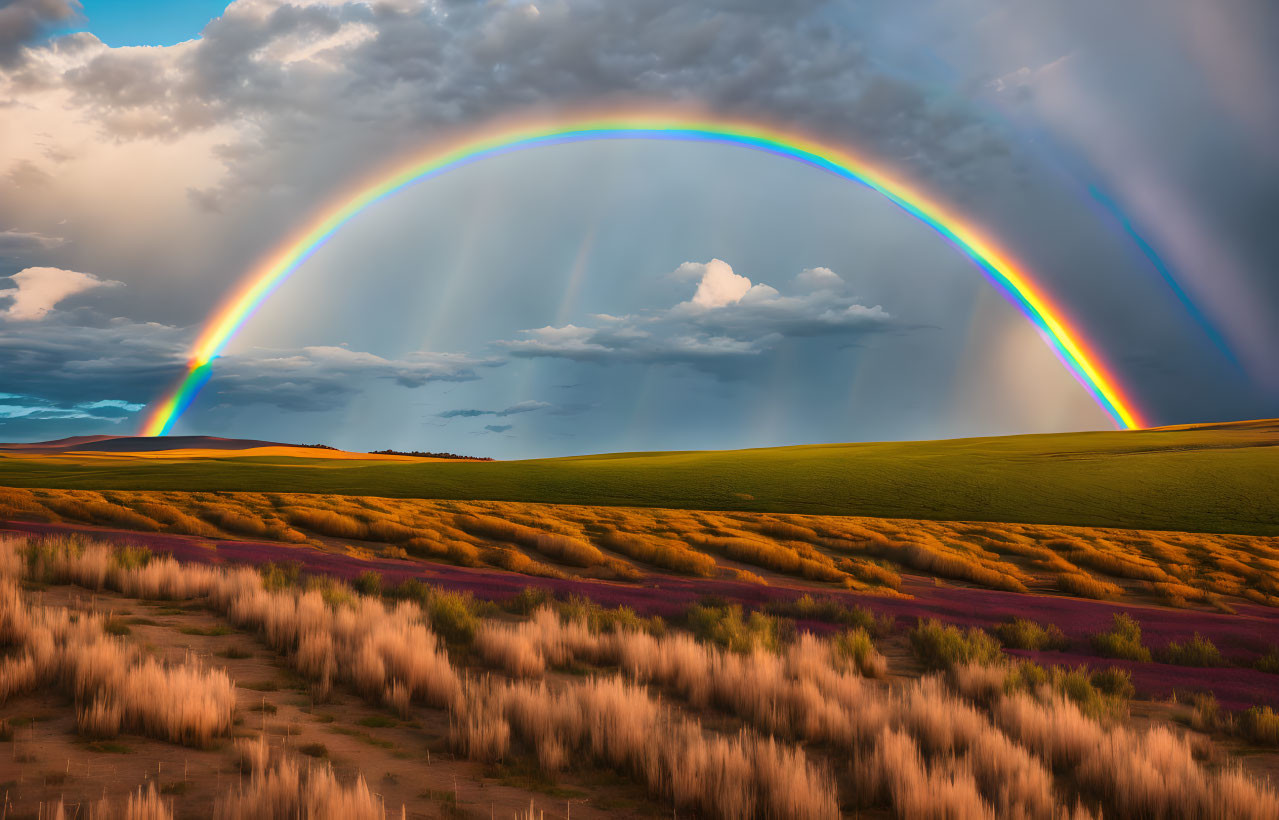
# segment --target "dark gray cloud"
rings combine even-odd
[[[107,418],[116,422],[120,410],[133,414],[182,377],[194,330],[155,323],[139,323],[119,318],[104,318],[89,308],[72,311],[54,311],[38,321],[0,320],[0,370],[4,375],[4,389],[11,398],[8,418]],[[393,359],[339,347],[312,346],[294,350],[256,350],[220,357],[215,367],[215,375],[204,389],[206,404],[218,406],[264,405],[301,413],[339,409],[374,380],[388,381],[410,389],[436,382],[461,382],[479,380],[479,369],[500,366],[501,360],[456,354],[416,353]]]
[[[504,433],[514,428],[513,425],[507,424],[502,425],[485,425],[484,430],[491,433]]]
[[[424,134],[531,107],[639,100],[695,104],[731,114],[758,115],[847,136],[908,162],[944,172],[1002,151],[997,134],[959,107],[930,99],[917,86],[877,69],[854,34],[826,20],[824,1],[785,5],[785,12],[752,3],[674,4],[666,0],[572,0],[544,7],[510,4],[323,5],[300,7],[263,2],[239,4],[206,26],[199,41],[161,52],[101,50],[84,63],[42,81],[64,83],[111,136],[124,139],[167,138],[231,123],[246,127],[222,186],[227,191],[260,189],[264,180],[310,186],[301,170],[324,156],[338,156],[356,139],[370,158],[420,140]],[[192,198],[202,208],[210,201],[208,191]]]
[[[64,242],[61,238],[45,236],[36,232],[27,232],[16,230],[0,231],[0,259],[25,259],[41,252],[56,248]]]
[[[261,404],[296,411],[318,411],[335,409],[342,406],[371,380],[387,380],[406,388],[419,388],[434,382],[462,382],[479,380],[479,368],[501,366],[497,359],[482,359],[460,354],[415,353],[402,358],[392,359],[339,347],[312,346],[295,351],[275,351],[257,350],[219,360],[215,377],[206,389],[210,395],[205,401],[234,405]]]
[[[22,48],[52,26],[77,17],[82,10],[79,0],[4,0],[0,5],[0,66],[14,63],[19,57]]]
[[[485,410],[469,408],[448,410],[437,414],[439,418],[471,418],[485,416],[505,417],[548,409],[554,409],[554,405],[546,402],[531,400],[526,400],[499,410]]]

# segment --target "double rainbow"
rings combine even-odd
[[[195,346],[186,373],[176,388],[155,406],[143,428],[142,435],[167,435],[210,377],[212,364],[264,301],[344,225],[367,208],[409,186],[483,160],[536,147],[602,140],[649,140],[710,143],[756,150],[798,162],[868,186],[923,222],[974,261],[1000,293],[1028,318],[1064,365],[1120,428],[1131,429],[1142,425],[1135,408],[1049,300],[1033,286],[1027,271],[1016,264],[954,213],[839,146],[761,124],[691,115],[679,112],[641,112],[633,110],[613,115],[564,116],[547,120],[510,123],[466,135],[451,144],[432,148],[338,197],[248,273],[235,294],[211,317]]]

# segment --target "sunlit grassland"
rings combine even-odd
[[[337,461],[324,459],[218,457],[193,460],[12,456],[0,458],[0,485],[19,487],[155,490],[288,491],[409,498],[471,499],[982,521],[997,521],[1279,535],[1279,422],[1251,422],[1198,428],[1017,436],[936,441],[817,445],[749,450],[631,453],[491,463]]]
[[[366,557],[409,559],[506,570],[533,576],[637,581],[652,573],[758,582],[777,580],[892,595],[903,589],[903,575],[940,579],[1007,592],[1032,591],[1095,599],[1152,601],[1167,605],[1229,611],[1231,600],[1279,605],[1279,537],[1269,536],[837,516],[480,501],[399,499],[331,494],[55,490],[0,488],[0,520],[48,522],[220,539],[283,542]]]

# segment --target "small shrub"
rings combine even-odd
[[[1125,708],[1125,699],[1105,695],[1095,686],[1087,668],[1081,666],[1071,669],[1055,667],[1051,670],[1051,687],[1076,704],[1083,713],[1094,718],[1110,717],[1115,718],[1121,717]]]
[[[295,561],[285,562],[267,562],[259,566],[258,570],[262,578],[263,586],[267,591],[278,591],[294,587],[298,584],[302,567],[302,563]]]
[[[793,636],[793,623],[759,612],[753,612],[746,618],[740,605],[720,605],[693,604],[685,611],[685,620],[689,628],[698,639],[717,644],[735,652],[749,652],[758,647],[776,651]]]
[[[1270,706],[1260,707],[1254,706],[1242,715],[1240,724],[1245,736],[1252,742],[1260,745],[1279,746],[1279,713],[1274,712]]]
[[[1032,620],[1014,617],[1011,621],[998,625],[994,630],[996,635],[1006,647],[1027,650],[1063,650],[1069,647],[1070,641],[1056,625],[1050,624],[1045,627]]]
[[[1092,672],[1091,679],[1093,686],[1103,693],[1112,696],[1128,700],[1135,696],[1136,691],[1131,679],[1131,675],[1129,671],[1113,667],[1109,667],[1105,669]]]
[[[1116,613],[1113,617],[1113,623],[1111,631],[1092,635],[1090,641],[1095,652],[1102,656],[1144,662],[1150,662],[1152,658],[1150,651],[1141,644],[1141,627],[1128,613]]]
[[[305,755],[316,758],[328,758],[328,751],[325,744],[318,742],[306,744],[298,747],[299,752]]]
[[[340,580],[328,575],[312,575],[305,579],[305,589],[318,592],[327,605],[333,608],[355,607],[357,595],[352,588]]]
[[[361,594],[368,596],[381,596],[383,588],[383,579],[382,574],[371,570],[360,573],[355,579],[352,584],[355,590]]]
[[[1184,666],[1205,667],[1224,666],[1224,660],[1220,652],[1211,641],[1196,632],[1191,639],[1184,642],[1170,642],[1161,654],[1161,660],[1166,663]]]
[[[881,677],[887,670],[886,660],[874,647],[870,634],[865,629],[858,627],[841,633],[832,639],[832,651],[837,661],[855,666],[861,674],[867,677]]]
[[[1096,698],[1098,693],[1093,685],[1087,668],[1081,666],[1076,668],[1053,667],[1051,671],[1051,682],[1054,689],[1079,705],[1083,705]]]
[[[1254,664],[1254,668],[1260,671],[1272,674],[1279,674],[1279,647],[1271,647],[1270,651],[1265,655],[1261,656]]]
[[[805,594],[796,599],[788,601],[772,601],[765,605],[762,611],[772,615],[803,620],[816,620],[865,630],[875,637],[884,637],[891,633],[895,624],[895,618],[890,615],[876,615],[869,610],[859,606],[848,606],[832,598],[817,599]]]
[[[113,559],[116,566],[121,569],[128,570],[140,569],[148,564],[153,556],[151,550],[145,547],[137,546],[124,546],[119,548],[114,552]]]
[[[1009,693],[1023,691],[1034,693],[1042,686],[1046,685],[1049,680],[1049,673],[1040,665],[1030,661],[1023,660],[1014,664],[1005,678],[1004,689]]]
[[[123,619],[115,617],[109,617],[103,623],[103,629],[106,633],[117,636],[123,636],[131,634],[130,626]]]
[[[1219,720],[1219,708],[1215,696],[1210,693],[1198,693],[1193,696],[1190,720],[1192,728],[1201,731],[1211,731],[1216,728]]]
[[[415,602],[422,606],[428,606],[431,593],[431,587],[415,578],[409,578],[392,587],[387,588],[385,594],[395,600],[406,600]]]
[[[502,602],[501,607],[510,613],[529,616],[539,608],[549,603],[552,597],[550,591],[541,587],[526,586],[518,593]]]
[[[475,613],[475,602],[472,595],[437,591],[431,595],[428,610],[432,628],[450,643],[468,645],[473,641],[478,624],[478,619]]]
[[[555,608],[564,620],[585,622],[592,632],[612,632],[622,629],[660,634],[664,633],[666,626],[664,620],[658,616],[643,619],[631,608],[624,606],[613,608],[606,608],[581,595],[574,594],[564,601],[557,604]]]
[[[930,668],[949,669],[963,663],[993,664],[1003,658],[998,641],[983,630],[973,627],[965,632],[956,627],[943,625],[934,618],[920,621],[910,634],[911,647],[917,658]]]

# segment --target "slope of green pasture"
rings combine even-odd
[[[760,511],[1105,526],[1279,535],[1279,422],[1248,422],[1175,429],[1014,436],[936,441],[814,445],[750,450],[631,453],[508,462],[373,462],[283,458],[217,458],[182,461],[152,459],[0,458],[0,485],[43,488],[276,491]]]

